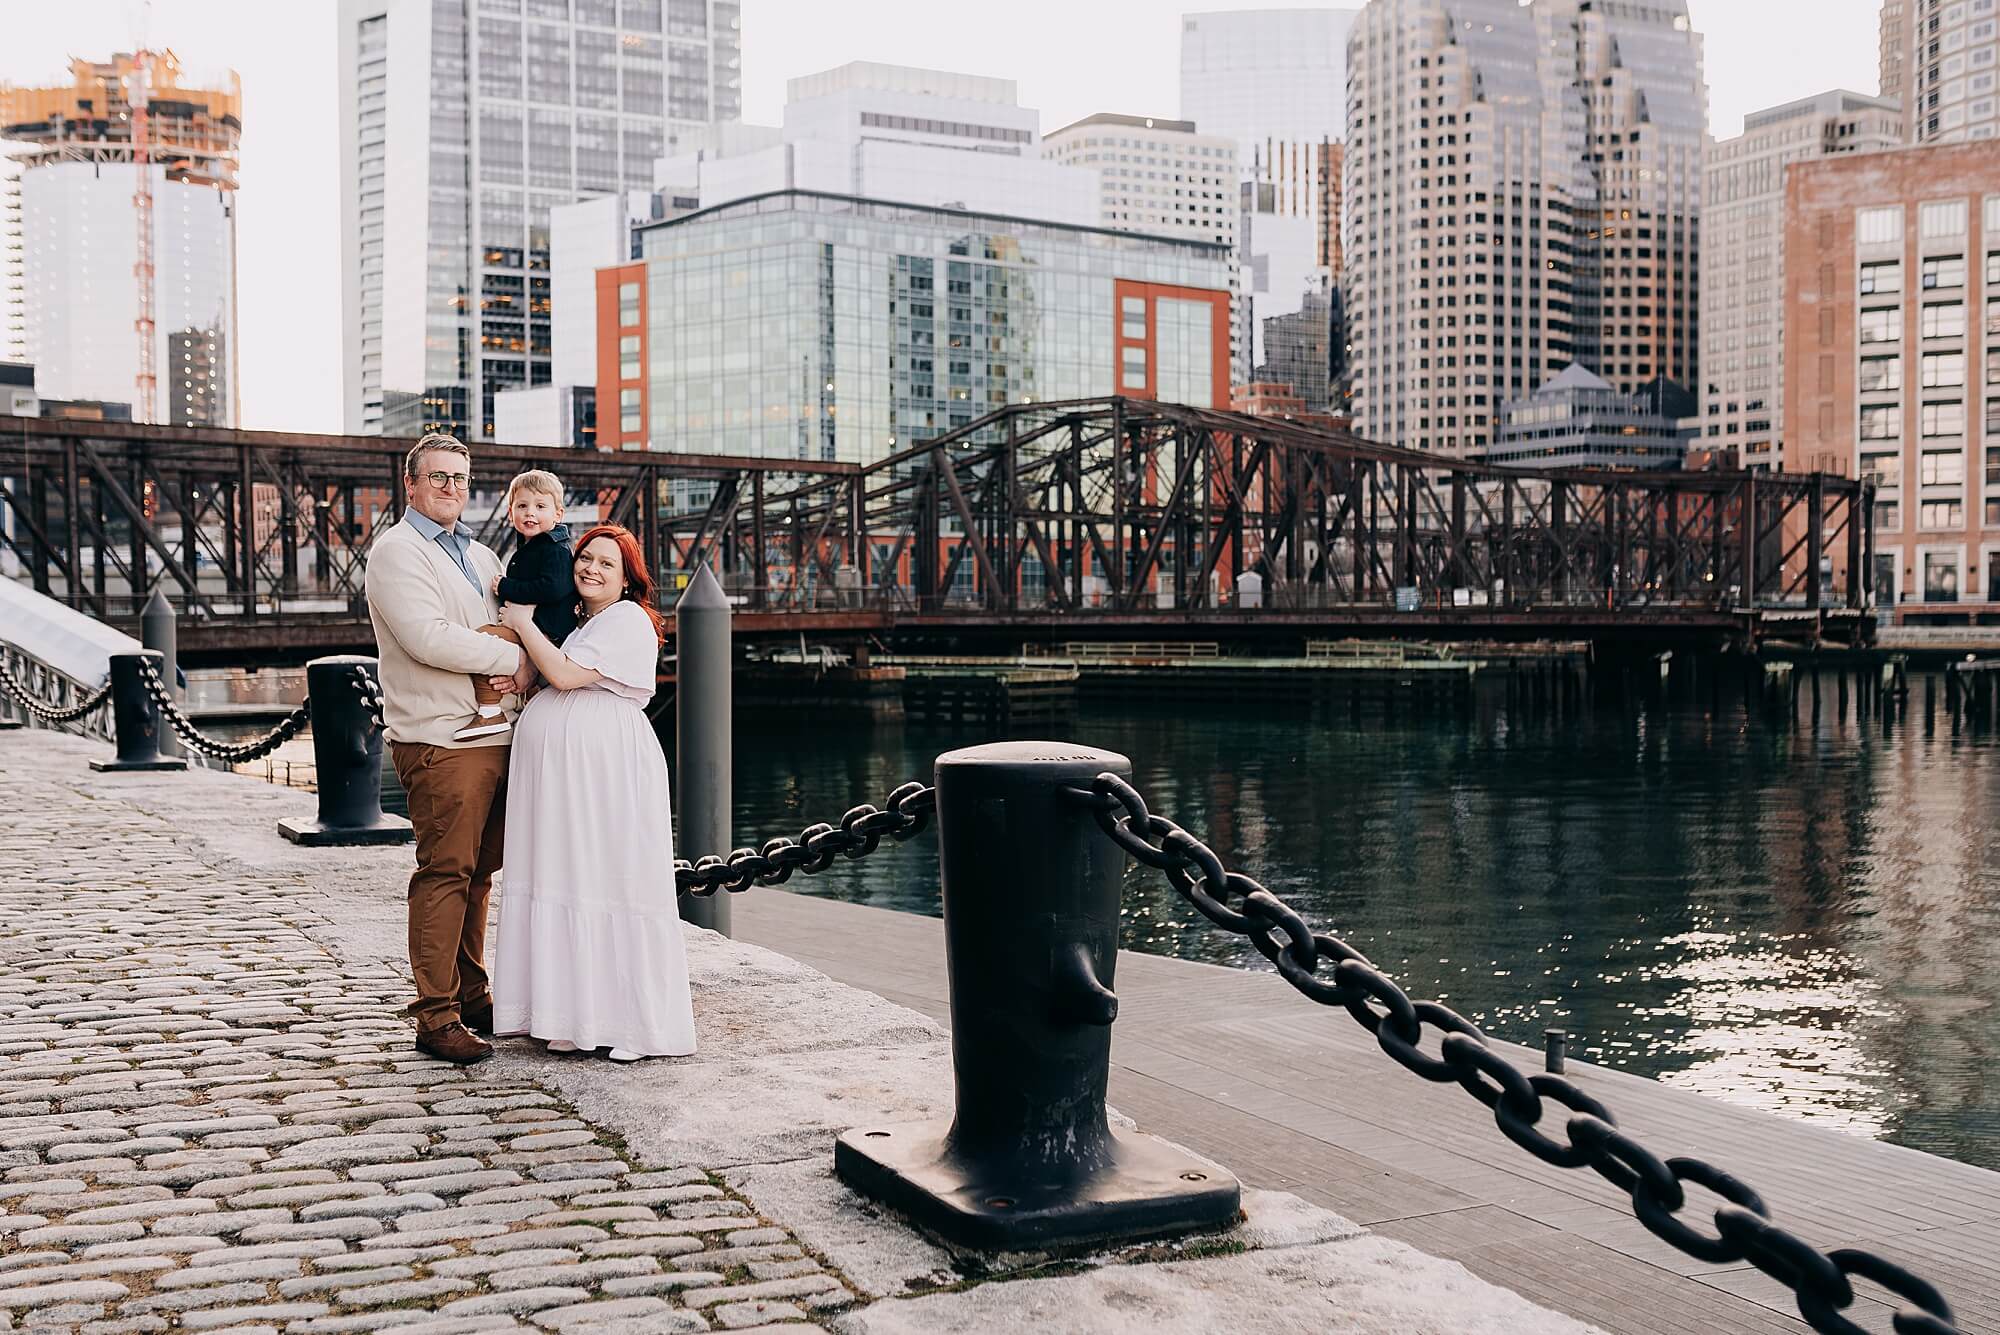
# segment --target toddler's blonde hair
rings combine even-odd
[[[517,474],[509,484],[506,497],[506,504],[510,509],[517,491],[523,489],[552,496],[558,510],[563,507],[563,489],[557,476],[548,470],[530,469]]]

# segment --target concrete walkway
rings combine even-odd
[[[468,1073],[417,1056],[398,1010],[410,990],[401,971],[381,960],[340,960],[314,939],[335,906],[298,879],[218,866],[169,822],[40,776],[68,765],[47,754],[0,769],[0,1090],[0,1311],[28,1324],[102,1331],[265,1329],[323,1332],[383,1329],[512,1328],[519,1313],[554,1331],[613,1317],[650,1332],[759,1327],[845,1306],[855,1294],[700,1164],[635,1155],[616,1130],[584,1120],[561,1091],[505,1059]],[[46,748],[17,733],[0,743],[9,763]]]
[[[1317,1009],[1274,975],[1121,951],[1115,984],[1122,1003],[1112,1042],[1111,1102],[1147,1127],[1227,1165],[1248,1185],[1287,1192],[1468,1269],[1531,1300],[1625,1335],[1792,1335],[1805,1329],[1791,1292],[1746,1264],[1710,1265],[1672,1249],[1637,1223],[1626,1196],[1592,1172],[1545,1165],[1500,1136],[1489,1113],[1454,1084],[1430,1085],[1396,1066],[1346,1014]],[[1660,1155],[1701,1155],[1760,1190],[1777,1220],[1822,1248],[1862,1246],[1901,1262],[1941,1287],[1965,1331],[2000,1332],[2000,1173],[1744,1108],[1612,1069],[1572,1061],[1569,1073]],[[736,899],[735,933],[948,1023],[950,1007],[941,921],[935,919],[759,888]],[[1850,1316],[1872,1331],[1888,1329],[1880,1291],[1864,1284]],[[1703,1222],[1715,1199],[1694,1189],[1685,1217]],[[1524,1068],[1539,1069],[1541,1055],[1502,1044]],[[935,857],[928,837],[900,854]]]
[[[531,1040],[502,1040],[496,1058],[466,1072],[417,1056],[399,1009],[408,996],[402,901],[409,849],[302,850],[277,838],[276,820],[312,809],[312,797],[231,774],[97,775],[85,768],[103,744],[41,732],[0,732],[0,1331],[327,1331],[773,1332],[828,1326],[850,1335],[1010,1331],[1291,1333],[1589,1335],[1590,1328],[1287,1193],[1247,1192],[1245,1222],[1221,1235],[1076,1257],[955,1255],[930,1243],[832,1179],[831,1138],[850,1126],[940,1117],[950,1111],[949,1039],[935,1021],[757,946],[690,933],[700,1055],[623,1067],[590,1057],[552,1057]]]

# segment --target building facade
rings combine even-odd
[[[1238,144],[1237,239],[1241,287],[1236,312],[1236,372],[1239,383],[1250,380],[1269,355],[1261,342],[1265,320],[1301,311],[1308,293],[1323,294],[1338,278],[1328,238],[1339,233],[1339,186],[1329,184],[1328,173],[1339,176],[1338,148],[1344,134],[1346,41],[1359,12],[1352,9],[1269,9],[1191,13],[1182,18],[1180,87],[1181,115],[1209,134],[1231,138]]]
[[[1878,58],[1879,63],[1878,96],[1896,101],[1900,107],[1906,91],[1905,85],[1908,32],[1906,10],[1910,0],[1882,0],[1879,19]]]
[[[1786,172],[1792,164],[1832,155],[1886,150],[1899,145],[1903,114],[1896,101],[1836,90],[1748,115],[1742,135],[1709,144],[1704,169],[1700,291],[1701,433],[1709,446],[1737,450],[1746,468],[1771,472],[1785,467],[1781,442],[1784,370],[1784,209]]]
[[[1332,339],[1335,333],[1333,313],[1333,293],[1309,293],[1299,311],[1265,319],[1262,340],[1266,358],[1254,371],[1252,385],[1289,386],[1302,405],[1301,411],[1321,417],[1342,411],[1334,396]]]
[[[1799,469],[1840,468],[1876,483],[1873,586],[1879,603],[1907,608],[2000,599],[2000,139],[1797,163],[1786,178],[1785,355],[1793,373],[1785,380],[1784,435],[1787,457]]]
[[[1692,415],[1692,396],[1663,376],[1636,393],[1625,393],[1581,366],[1573,363],[1531,394],[1504,404],[1494,443],[1484,454],[1487,462],[1510,466],[1537,468],[1598,467],[1636,469],[1674,469],[1683,465],[1689,439],[1681,420]]]
[[[1373,0],[1348,37],[1345,285],[1356,430],[1364,436],[1460,456],[1490,445],[1502,403],[1525,395],[1586,351],[1578,332],[1579,218],[1595,211],[1594,186],[1585,166],[1585,101],[1576,83],[1574,52],[1558,42],[1547,6],[1521,7],[1509,0]]]
[[[19,327],[19,353],[35,364],[42,398],[129,404],[134,420],[176,425],[234,426],[237,421],[236,175],[241,128],[241,95],[234,73],[217,89],[182,85],[179,65],[170,54],[120,54],[106,62],[74,61],[68,85],[0,88],[0,139],[15,141],[18,176],[6,194],[0,241],[20,288],[8,322]],[[142,88],[146,145],[136,150],[134,131]]]
[[[789,81],[782,127],[718,127],[660,164],[659,188],[693,195],[704,209],[751,196],[790,190],[808,190],[930,206],[946,206],[1082,225],[1098,224],[1100,205],[1097,174],[1046,160],[1037,110],[1019,105],[1013,80],[867,62],[852,63]]]
[[[600,393],[599,440],[663,450],[866,463],[962,426],[1006,404],[1123,394],[1205,406],[1228,403],[1228,249],[1218,244],[792,190],[731,203],[649,226],[642,231],[643,282],[630,270],[601,270],[601,364],[630,346],[642,360],[643,381],[600,371],[600,385],[617,385],[619,403]],[[631,421],[645,422],[643,439],[625,432]]]
[[[0,358],[22,361],[27,357],[26,340],[25,281],[20,233],[21,164],[13,154],[15,147],[0,140]]]
[[[2000,137],[2000,0],[1886,0],[1879,18],[1883,96],[1898,96],[1905,111],[1905,141],[1912,144],[1949,143]]]
[[[1237,149],[1232,138],[1199,133],[1195,122],[1099,113],[1049,133],[1042,142],[1045,155],[1054,163],[1094,171],[1099,178],[1100,202],[1095,224],[1116,230],[1180,237],[1232,246],[1236,243]]]
[[[529,389],[515,390],[496,396],[494,442],[501,444],[548,446],[588,449],[598,448],[595,426],[595,384],[573,385],[550,384]]]
[[[40,400],[36,392],[34,367],[29,364],[5,361],[0,361],[0,416],[35,417],[41,414]]]
[[[492,436],[494,394],[551,382],[550,212],[581,197],[652,186],[654,161],[686,136],[740,115],[740,5],[732,0],[340,0],[338,43],[342,161],[344,399],[349,433],[411,435],[436,427],[476,438]]]
[[[1695,384],[1700,160],[1706,113],[1700,47],[1682,0],[1636,0],[1610,7],[1563,0],[1372,0],[1349,35],[1344,269],[1355,417],[1361,434],[1451,454],[1482,452],[1493,440],[1502,404],[1525,396],[1573,360],[1600,372],[1617,389],[1632,394],[1660,375]]]
[[[1596,204],[1595,217],[1585,214],[1586,278],[1578,320],[1595,369],[1614,385],[1632,392],[1662,375],[1689,389],[1697,389],[1699,231],[1707,121],[1701,38],[1693,31],[1685,0],[1536,0],[1551,7],[1551,20],[1565,42],[1574,33]]]

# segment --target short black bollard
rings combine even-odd
[[[284,838],[299,845],[315,847],[406,843],[414,837],[409,820],[382,812],[380,800],[383,739],[363,690],[362,671],[373,681],[378,661],[369,657],[344,655],[311,659],[306,668],[318,797],[318,818],[288,817],[277,823]]]
[[[90,769],[102,772],[141,772],[186,770],[186,759],[161,756],[159,746],[161,722],[157,705],[139,675],[142,661],[151,659],[156,673],[161,668],[162,654],[150,649],[110,656],[110,679],[116,750],[115,760],[90,762]]]
[[[1565,1074],[1566,1050],[1568,1036],[1565,1030],[1559,1027],[1547,1027],[1544,1032],[1545,1069],[1549,1074]]]
[[[949,1242],[976,1249],[1020,1250],[1140,1239],[1230,1225],[1238,1216],[1240,1187],[1235,1177],[1154,1137],[1111,1130],[1105,1108],[1124,854],[1062,790],[1086,787],[1099,772],[1131,773],[1125,756],[1050,742],[1009,742],[953,751],[936,761],[936,795],[951,998],[956,1117],[948,1121],[855,1128],[836,1141],[835,1173],[853,1188],[891,1206]]]

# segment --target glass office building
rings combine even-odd
[[[654,224],[641,232],[646,291],[647,446],[652,449],[867,463],[901,447],[946,433],[1006,404],[1123,394],[1208,406],[1228,403],[1229,250],[1225,245],[789,190],[751,198]]]

